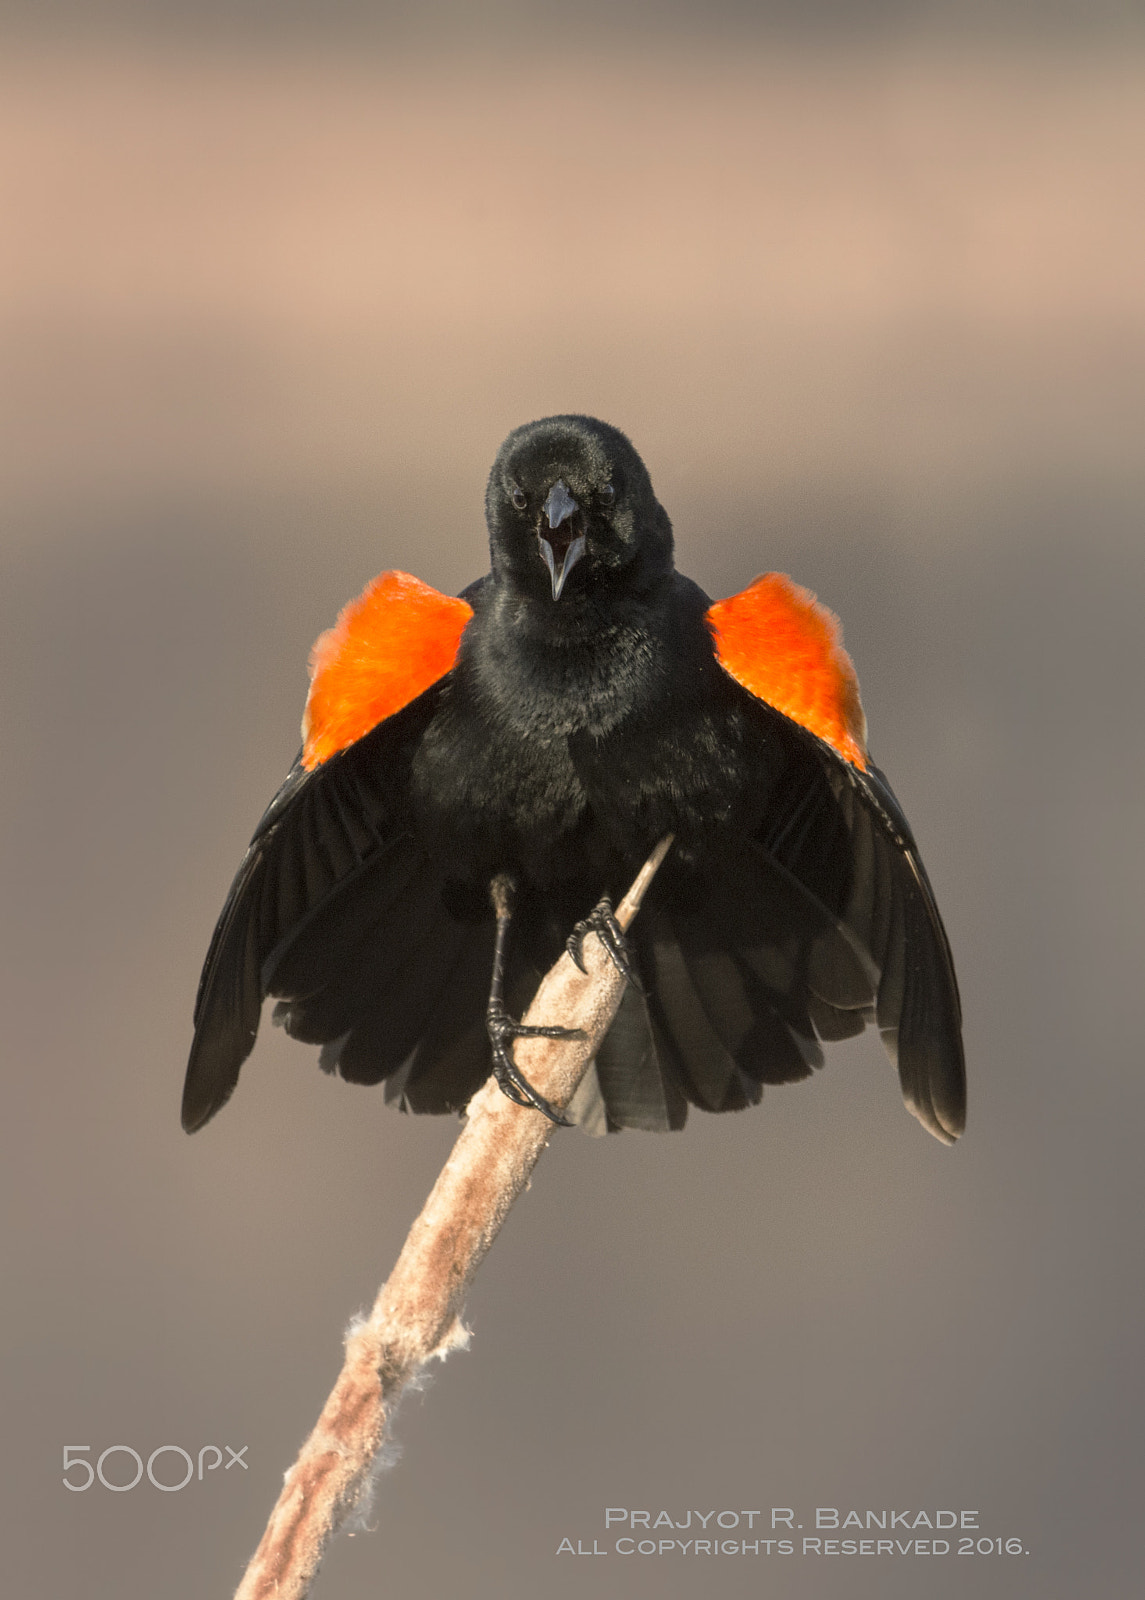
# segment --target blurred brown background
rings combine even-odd
[[[402,1463],[382,1483],[370,1535],[337,1543],[316,1596],[725,1596],[1064,1599],[1137,1593],[1140,1406],[1141,609],[1145,585],[1145,34],[1138,5],[918,6],[353,6],[7,6],[0,11],[0,551],[5,1099],[7,1592],[24,1600],[227,1596],[337,1367],[341,1327],[383,1277],[457,1130],[320,1075],[311,1052],[266,1029],[227,1113],[191,1142],[178,1131],[178,1101],[197,971],[243,842],[295,753],[309,643],[372,573],[397,564],[450,591],[484,570],[483,482],[498,442],[523,419],[585,409],[631,433],[676,524],[680,567],[720,595],[769,567],[790,571],[843,616],[880,760],[918,831],[960,965],[973,1100],[965,1141],[946,1152],[908,1119],[877,1042],[839,1048],[817,1080],[668,1138],[558,1136],[482,1273],[469,1307],[474,1340],[401,1415]],[[556,1557],[561,1538],[604,1541],[603,1508],[737,1509],[840,1507],[978,1508],[982,1537],[1019,1537],[1027,1556],[867,1559]],[[248,1469],[218,1470],[176,1494],[62,1487],[63,1445],[200,1446],[247,1446]]]

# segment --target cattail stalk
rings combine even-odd
[[[540,1112],[509,1102],[491,1078],[471,1101],[463,1129],[367,1320],[351,1325],[341,1373],[315,1427],[286,1476],[283,1489],[234,1600],[304,1600],[331,1537],[369,1498],[374,1466],[385,1441],[386,1427],[402,1394],[430,1360],[467,1343],[461,1312],[473,1277],[552,1134],[553,1126]],[[558,1109],[566,1108],[616,1014],[625,981],[594,934],[584,941],[585,976],[565,953],[545,977],[523,1021],[531,1025],[557,1025],[580,1031],[575,1039],[520,1039],[514,1045],[514,1059],[527,1080]],[[622,928],[629,926],[672,841],[670,835],[658,844],[615,913]]]

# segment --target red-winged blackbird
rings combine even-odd
[[[201,977],[183,1105],[183,1126],[197,1130],[227,1101],[253,1045],[265,996],[279,997],[274,1016],[295,1039],[321,1044],[320,1065],[356,1083],[387,1082],[387,1098],[414,1112],[463,1109],[514,1029],[486,1018],[496,931],[490,885],[512,891],[513,915],[504,953],[505,1006],[520,1013],[577,920],[621,892],[663,834],[676,839],[628,939],[634,980],[570,1114],[590,1127],[681,1128],[689,1104],[720,1113],[759,1102],[763,1086],[805,1079],[823,1060],[820,1042],[850,1037],[874,1020],[899,1071],[906,1107],[943,1142],[963,1130],[965,1095],[958,992],[948,942],[910,829],[886,780],[868,759],[857,682],[834,618],[787,578],[773,573],[717,605],[674,569],[671,525],[639,456],[621,432],[589,417],[561,415],[511,433],[494,462],[486,497],[492,571],[453,600],[398,571],[377,578],[316,643],[301,755],[258,826],[220,917]],[[530,1096],[502,1058],[501,1084],[517,1099]]]

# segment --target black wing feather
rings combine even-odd
[[[229,892],[207,953],[194,1010],[195,1031],[184,1088],[182,1123],[189,1132],[199,1128],[227,1102],[256,1039],[263,999],[278,985],[278,972],[287,964],[292,944],[342,892],[364,877],[381,874],[385,862],[400,878],[417,852],[405,813],[405,778],[413,745],[432,715],[446,679],[442,680],[356,743],[312,771],[296,763],[261,820]]]
[[[959,996],[948,941],[911,830],[886,779],[876,767],[859,770],[817,737],[736,685],[735,692],[749,702],[759,745],[783,754],[770,765],[771,786],[752,835],[728,842],[714,836],[690,877],[670,857],[649,895],[633,936],[649,979],[647,1007],[654,1048],[691,1103],[712,1111],[737,1109],[758,1101],[762,1084],[804,1080],[823,1060],[819,1042],[852,1037],[874,1022],[897,1069],[907,1108],[940,1140],[951,1144],[965,1126],[965,1085]],[[600,1077],[611,1123],[649,1124],[618,1108],[615,1062],[608,1056],[608,1081]]]
[[[805,967],[809,1011],[822,1039],[858,1033],[858,1021],[875,1018],[888,1053],[897,1066],[904,1100],[909,1110],[942,1142],[953,1143],[965,1126],[966,1085],[961,1033],[961,1005],[949,943],[911,829],[885,776],[872,764],[864,771],[843,760],[829,745],[767,707],[777,726],[784,723],[793,756],[785,780],[758,834],[760,842],[821,905],[844,935],[844,941],[818,940]],[[846,948],[860,953],[876,976],[875,992],[864,994],[851,961],[838,959]]]

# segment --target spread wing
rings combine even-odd
[[[332,919],[345,934],[341,949],[322,942],[328,961],[354,965],[344,940],[364,940],[387,907],[406,944],[390,954],[400,969],[409,953],[410,933],[400,920],[402,905],[441,905],[440,871],[426,859],[408,823],[405,780],[414,749],[445,688],[471,608],[465,601],[445,597],[405,573],[384,573],[343,610],[334,629],[320,637],[311,656],[313,679],[303,724],[304,749],[256,829],[215,929],[201,977],[194,1013],[195,1032],[184,1086],[183,1125],[190,1132],[201,1126],[225,1103],[254,1044],[265,995],[289,993],[291,955],[336,899],[342,914]],[[402,989],[407,1007],[418,1001]]]
[[[803,745],[805,758],[791,763],[789,781],[770,806],[757,840],[770,858],[808,890],[844,937],[835,943],[840,971],[809,971],[805,982],[808,1017],[820,1039],[847,1038],[873,1019],[898,1070],[906,1107],[941,1141],[952,1144],[965,1124],[965,1082],[959,994],[949,944],[912,831],[885,777],[867,756],[865,726],[854,669],[843,648],[836,618],[784,575],[768,574],[741,594],[711,606],[708,616],[720,664],[772,721],[775,737]],[[849,945],[868,958],[873,976],[868,993],[855,992],[854,964],[845,953]],[[830,941],[819,944],[821,969],[830,963]]]

